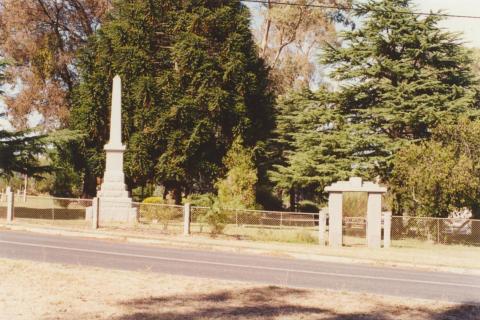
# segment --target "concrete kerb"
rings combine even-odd
[[[193,236],[178,238],[160,237],[154,238],[135,235],[108,232],[103,230],[71,230],[59,228],[45,227],[37,227],[0,223],[0,227],[9,230],[30,232],[42,234],[110,240],[141,244],[157,245],[187,249],[196,249],[253,254],[275,256],[286,258],[301,259],[324,262],[367,265],[430,271],[445,272],[480,276],[480,270],[430,265],[424,265],[400,262],[371,260],[373,259],[362,259],[338,256],[324,255],[317,253],[311,253],[307,254],[293,249],[295,248],[287,248],[280,250],[273,250],[267,247],[272,243],[264,242],[254,242],[244,240],[232,246],[232,242],[222,243],[222,240],[208,239]],[[286,248],[290,244],[283,244]]]

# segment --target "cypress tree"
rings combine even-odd
[[[222,162],[236,135],[241,137],[248,148],[266,139],[272,126],[271,97],[267,89],[267,73],[262,61],[258,57],[249,27],[250,19],[248,9],[238,1],[216,0],[166,0],[133,1],[121,0],[116,2],[111,14],[80,56],[82,78],[77,93],[77,104],[73,111],[72,126],[88,134],[82,154],[87,164],[84,169],[86,174],[85,193],[90,195],[94,193],[95,178],[102,175],[104,162],[102,149],[108,137],[108,125],[110,81],[116,73],[123,77],[123,138],[127,145],[125,161],[127,180],[130,187],[141,186],[154,182],[165,186],[179,202],[181,193],[213,191],[215,182],[226,171]]]

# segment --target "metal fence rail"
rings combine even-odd
[[[36,196],[29,196],[25,197],[21,195],[14,195],[14,201],[13,220],[19,222],[37,224],[52,224],[70,227],[78,227],[85,228],[90,226],[86,221],[87,208],[92,205],[92,200],[88,199],[78,199]]]
[[[407,240],[409,239],[432,242],[440,244],[457,244],[480,245],[480,220],[469,219],[449,218],[416,217],[400,216],[394,216],[392,219],[392,241]]]
[[[206,207],[190,206],[190,216],[189,231],[194,234],[210,234],[214,232],[218,235],[240,239],[293,242],[319,243],[319,213],[309,213]],[[422,242],[447,245],[454,244],[480,246],[480,220],[452,218],[440,218],[401,216],[392,216],[391,233],[392,246],[403,246],[407,244],[411,246],[421,245]],[[42,196],[24,196],[14,194],[13,223],[52,225],[73,228],[92,228],[93,201],[89,199],[77,199]],[[137,220],[130,223],[122,222],[113,223],[99,219],[100,227],[108,228],[113,227],[140,232],[145,235],[158,233],[169,234],[183,234],[185,229],[185,206],[166,204],[128,202],[127,206],[136,209]],[[343,232],[344,244],[348,246],[366,245],[366,217],[343,217]],[[7,219],[7,200],[5,194],[0,196],[0,219]],[[329,239],[325,234],[324,239]]]
[[[215,213],[208,207],[192,207],[191,212],[192,216],[191,221],[191,233],[207,233],[212,231],[210,220],[216,218],[212,217],[217,214],[224,225],[221,233],[226,236],[230,236],[239,239],[263,240],[268,241],[305,242],[318,242],[318,236],[317,227],[318,223],[318,213],[309,213],[287,212],[241,209],[217,208]]]
[[[167,233],[180,234],[183,229],[183,213],[184,207],[179,205],[164,204],[144,203],[135,202],[131,204],[137,209],[137,217],[138,221],[137,228],[153,230],[163,233]]]

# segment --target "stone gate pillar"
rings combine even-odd
[[[382,227],[381,222],[381,217],[382,193],[377,193],[371,192],[368,193],[367,216],[367,246],[370,248],[381,248],[381,231]]]
[[[343,192],[330,192],[329,195],[328,205],[329,221],[329,246],[334,247],[341,247],[343,243],[343,227],[342,229],[343,217],[342,213],[343,211]]]

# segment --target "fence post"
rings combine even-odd
[[[391,231],[392,217],[392,213],[390,212],[384,212],[384,248],[389,248],[391,245]]]
[[[100,198],[96,197],[92,199],[92,228],[94,229],[98,229],[99,225],[99,211],[100,203],[99,205]]]
[[[327,223],[326,225],[327,219],[327,213],[325,209],[321,209],[319,213],[319,220],[318,224],[319,228],[319,243],[321,246],[325,246],[326,244],[326,236],[325,238],[326,233],[326,229]]]
[[[54,223],[55,217],[55,202],[53,198],[51,201],[51,212],[52,220]]]
[[[439,218],[435,219],[437,220],[437,244],[441,243],[440,242],[440,220]]]
[[[184,219],[183,224],[183,234],[184,236],[188,236],[190,233],[191,212],[191,205],[190,203],[186,203],[184,206],[183,215]]]
[[[6,191],[7,205],[7,223],[10,222],[12,222],[14,217],[14,194],[10,187],[7,187]]]
[[[23,202],[26,203],[27,199],[27,193],[28,179],[28,175],[25,175],[24,182],[23,198]]]

